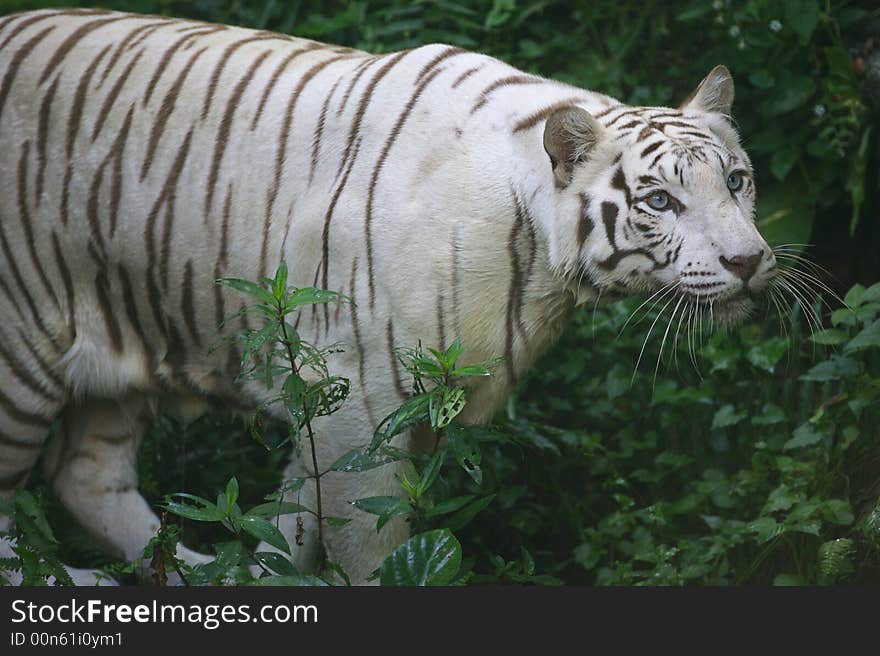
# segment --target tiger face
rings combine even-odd
[[[544,146],[550,157],[557,188],[558,211],[574,221],[575,239],[572,269],[599,291],[618,293],[663,291],[670,301],[710,306],[714,319],[731,324],[745,317],[753,305],[753,298],[765,289],[777,270],[774,254],[755,226],[755,185],[751,165],[728,118],[733,98],[733,83],[726,67],[714,68],[680,109],[617,105],[593,116],[581,108],[566,108],[551,115],[545,127]]]

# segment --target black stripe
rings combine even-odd
[[[54,26],[50,26],[39,33],[30,39],[20,48],[15,53],[10,60],[8,68],[0,86],[0,119],[2,119],[3,112],[8,95],[18,70],[24,60],[37,45],[50,33],[55,29]]]
[[[383,167],[391,149],[425,88],[445,69],[441,68],[435,68],[422,79],[399,116],[386,141],[374,168],[369,185],[365,215],[365,245],[367,256],[370,309],[374,311],[375,303],[375,282],[372,245],[372,232],[373,206],[376,186]]]
[[[45,169],[47,163],[46,150],[47,138],[51,116],[51,108],[58,85],[59,77],[56,77],[44,97],[40,107],[38,128],[37,149],[38,168],[34,194],[35,204],[38,207],[40,203],[42,194],[44,179]]]
[[[3,393],[2,389],[0,389],[0,407],[10,418],[19,423],[25,425],[43,428],[47,428],[51,422],[42,415],[20,409],[12,400]]]
[[[210,168],[204,204],[204,222],[207,224],[212,207],[220,168],[232,128],[236,108],[244,92],[254,76],[257,70],[271,53],[271,50],[265,50],[261,55],[257,57],[235,86],[229,98],[223,115],[220,121],[215,139],[215,145]]]
[[[7,340],[3,338],[0,342],[0,359],[5,363],[6,367],[15,379],[34,394],[41,397],[45,400],[58,403],[60,399],[54,391],[48,388],[46,384],[39,380],[20,362],[15,357],[6,347]]]
[[[111,347],[115,353],[121,353],[123,350],[123,344],[122,335],[110,297],[110,285],[106,270],[102,267],[97,274],[95,278],[95,288],[100,311],[102,315],[107,333],[110,339]]]
[[[69,337],[71,344],[74,340],[76,335],[75,308],[75,301],[74,288],[71,274],[63,254],[58,237],[54,229],[52,235],[54,256],[61,275],[62,281],[65,291],[68,313],[68,325]]]
[[[192,259],[186,261],[184,272],[183,286],[181,300],[181,308],[186,326],[196,346],[200,348],[202,344],[197,325],[194,300],[193,273]]]
[[[405,400],[408,396],[407,392],[403,384],[398,366],[399,362],[394,350],[395,346],[394,341],[395,341],[392,320],[389,316],[386,327],[387,348],[390,360],[390,365],[394,384],[397,392],[400,397]]]
[[[22,147],[18,168],[18,206],[19,214],[26,239],[27,246],[33,266],[36,270],[46,292],[56,306],[60,305],[37,253],[35,237],[27,202],[27,189],[28,163],[30,148],[30,141],[25,141]]]

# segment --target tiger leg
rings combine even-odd
[[[20,331],[17,336],[0,333],[0,498],[11,499],[26,480],[30,471],[39,457],[42,445],[48,436],[51,422],[64,405],[65,391],[62,379],[34,346],[32,339]],[[94,584],[98,580],[96,571],[65,567],[75,584]],[[10,538],[0,537],[0,558],[15,558],[15,541]],[[12,527],[11,517],[0,515],[0,534],[7,534]],[[7,577],[14,586],[20,584],[22,579],[20,571],[5,572]]]
[[[352,505],[354,500],[375,496],[401,496],[400,487],[395,475],[399,472],[399,462],[361,472],[331,472],[321,475],[322,514],[326,517],[344,518],[350,521],[342,526],[323,526],[323,536],[328,558],[341,566],[355,586],[365,584],[373,572],[393,549],[407,539],[410,526],[400,517],[395,517],[378,532],[376,526],[377,517],[359,510]],[[372,436],[362,428],[369,423],[356,413],[357,403],[331,416],[318,419],[314,425],[320,470],[325,471],[336,459],[355,446],[365,445]],[[303,513],[299,515],[282,515],[279,519],[279,528],[290,546],[296,568],[303,573],[314,573],[320,553],[317,526],[313,514]],[[303,505],[313,511],[318,509],[310,447],[307,440],[303,439],[301,455],[294,457],[285,472],[285,481],[295,477],[309,477],[300,491],[286,494],[284,500]],[[276,550],[263,542],[259,550]]]
[[[112,554],[132,563],[141,561],[144,547],[160,528],[159,519],[139,492],[136,465],[137,451],[147,425],[144,400],[137,398],[123,400],[90,400],[67,409],[63,416],[62,431],[47,460],[50,479],[61,500],[98,544]],[[179,545],[177,556],[190,564],[203,563],[209,558]]]

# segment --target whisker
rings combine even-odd
[[[685,297],[684,295],[679,295],[679,299],[673,310],[669,320],[661,342],[660,348],[655,367],[652,385],[652,395],[656,387],[656,382],[665,344],[673,321],[680,306]]]
[[[679,285],[677,280],[666,284],[656,291],[638,306],[629,316],[621,328],[616,338],[615,339],[619,338],[637,312],[659,294],[664,293],[649,309],[642,318],[648,314],[665,295],[669,291]]]
[[[689,313],[690,309],[690,302],[689,300],[679,317],[679,321],[676,330],[674,338],[673,347],[673,359],[677,372],[679,369],[677,357],[678,342],[679,332],[684,318],[686,313]]]
[[[654,319],[644,340],[635,366],[631,380],[631,385],[633,384],[642,357],[649,339],[656,324],[670,303],[675,299],[675,295],[669,299]]]

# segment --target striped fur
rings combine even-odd
[[[353,381],[353,395],[342,411],[321,425],[321,463],[368,439],[373,425],[408,395],[408,382],[393,353],[394,346],[464,340],[472,360],[503,356],[503,372],[472,390],[468,421],[486,421],[538,355],[557,337],[574,305],[604,290],[624,292],[657,287],[679,276],[696,290],[715,286],[719,302],[738,293],[735,279],[717,260],[766,246],[752,227],[753,188],[748,161],[725,117],[713,109],[712,79],[681,109],[627,107],[608,97],[520,72],[490,57],[441,44],[379,56],[276,34],[189,21],[91,10],[46,10],[0,19],[0,311],[0,487],[6,495],[26,478],[53,418],[61,414],[65,423],[46,463],[63,499],[100,542],[126,558],[136,559],[157,521],[137,493],[133,462],[148,399],[217,397],[238,407],[254,407],[267,393],[255,383],[233,388],[229,380],[238,353],[225,347],[209,351],[224,335],[219,322],[240,307],[240,298],[211,284],[218,276],[257,278],[287,260],[291,282],[342,291],[353,299],[349,306],[316,308],[297,318],[297,327],[310,341],[346,344],[329,366]],[[541,139],[549,118],[577,107],[595,117],[598,141],[585,158],[577,157],[568,184],[557,184]],[[407,530],[401,522],[377,535],[367,517],[331,533],[330,555],[362,580]],[[394,493],[393,466],[358,475],[328,476],[325,508],[332,515],[351,515],[350,498]],[[649,209],[644,199],[661,186],[677,197],[677,216]],[[747,186],[740,194],[727,193],[725,175],[742,169]],[[297,461],[287,473],[304,472]]]

